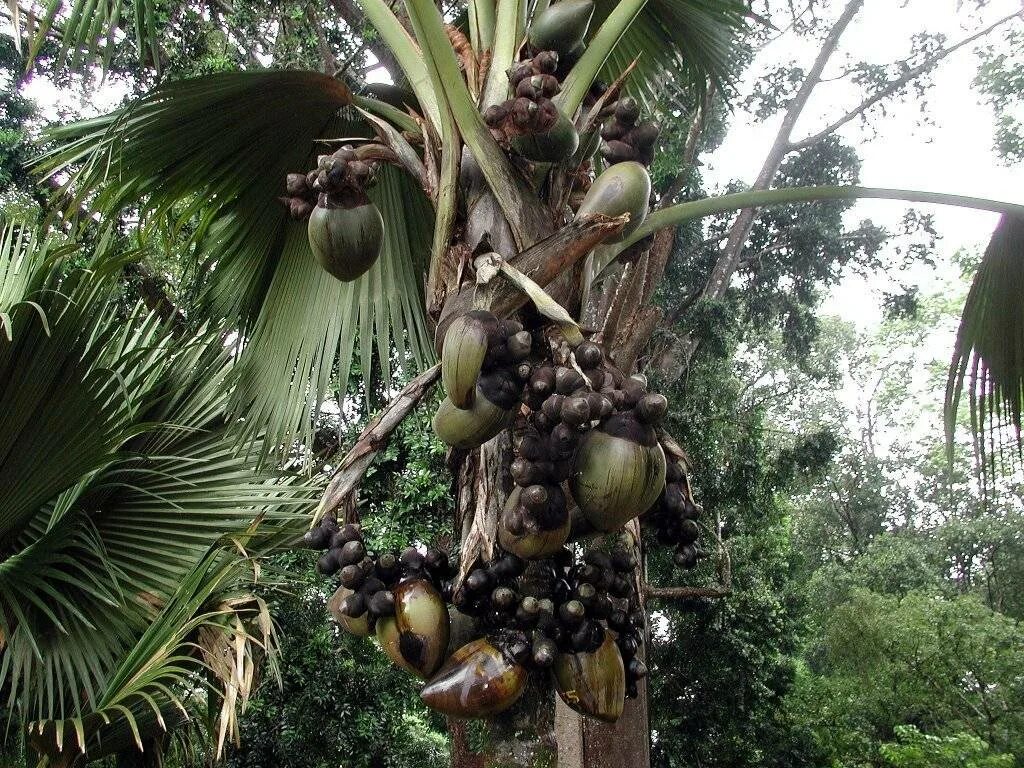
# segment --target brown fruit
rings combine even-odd
[[[554,671],[557,691],[562,699],[569,707],[582,714],[610,723],[616,722],[622,714],[625,696],[625,669],[621,655],[610,633],[605,630],[605,637],[599,648],[591,653],[584,652],[560,654],[555,662]]]
[[[395,615],[378,620],[376,629],[377,639],[382,649],[396,664],[425,679],[431,675],[441,666],[448,645],[449,631],[449,617],[447,607],[441,596],[430,583],[422,579],[412,579],[396,585],[392,591],[395,604]]]
[[[461,647],[430,680],[421,692],[421,698],[429,706],[450,717],[462,719],[483,718],[502,712],[516,702],[526,688],[527,672],[524,667],[508,658],[484,637]]]

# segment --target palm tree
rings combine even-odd
[[[764,189],[661,207],[626,238],[613,242],[627,221],[599,216],[573,218],[566,199],[590,148],[551,165],[528,166],[492,133],[482,114],[509,98],[507,71],[519,60],[529,23],[549,5],[518,0],[472,0],[453,26],[430,0],[405,0],[403,13],[384,0],[361,0],[360,7],[403,74],[405,91],[388,101],[352,91],[341,79],[303,71],[223,73],[164,85],[115,114],[52,131],[55,146],[40,167],[51,176],[70,170],[64,189],[72,206],[85,205],[109,217],[134,207],[151,226],[169,219],[193,227],[191,266],[203,273],[203,313],[239,329],[246,346],[232,375],[228,412],[244,417],[243,438],[266,435],[258,451],[263,458],[311,437],[310,415],[345,380],[356,349],[366,378],[375,354],[387,377],[393,349],[425,372],[375,420],[351,454],[340,463],[317,517],[349,506],[363,471],[395,425],[437,381],[433,342],[456,316],[479,304],[469,255],[488,250],[531,279],[490,285],[486,298],[491,312],[511,316],[531,299],[541,307],[560,301],[577,319],[586,307],[611,307],[594,326],[615,361],[628,373],[652,330],[652,296],[664,270],[668,244],[650,237],[712,214],[796,202],[874,197],[966,206],[1001,212],[1007,217],[980,269],[958,348],[959,360],[975,359],[976,382],[968,393],[1005,406],[1019,426],[1022,373],[1020,302],[1006,286],[1019,285],[1022,206],[934,193],[852,187]],[[740,0],[599,0],[582,54],[564,74],[554,102],[583,138],[592,135],[622,76],[641,101],[656,91],[665,70],[679,71],[694,90],[726,77],[746,8]],[[286,174],[316,166],[320,148],[341,138],[371,140],[377,156],[391,161],[368,194],[385,218],[381,255],[365,275],[351,282],[337,282],[311,259],[305,223],[292,221],[276,206]],[[615,727],[593,729],[585,750],[619,749],[641,765],[648,736],[642,698]],[[510,442],[498,439],[455,459],[469,470],[458,473],[459,510],[472,510],[474,481],[510,461]],[[64,47],[77,54],[99,53],[99,36],[82,19],[94,4],[77,1],[64,28]],[[480,524],[463,526],[463,562],[488,554],[496,536],[482,516]],[[157,33],[151,13],[135,15],[140,50],[155,50]],[[625,292],[594,279],[611,264],[626,259]],[[958,363],[951,377],[950,403],[955,404],[967,366]],[[591,87],[598,81],[617,83],[604,97]],[[107,2],[98,17],[113,19],[118,2]]]
[[[40,765],[69,765],[132,748],[159,755],[162,736],[208,706],[211,736],[220,742],[235,734],[235,713],[254,685],[261,660],[274,659],[274,630],[264,602],[251,591],[259,576],[258,556],[295,539],[307,513],[310,490],[272,471],[254,471],[230,433],[224,417],[231,360],[220,335],[204,330],[180,339],[155,314],[121,304],[119,275],[128,255],[92,254],[89,270],[70,266],[84,257],[81,249],[12,222],[0,230],[0,388],[5,414],[0,430],[0,475],[5,493],[0,515],[0,686],[13,721],[27,725],[27,741],[40,756]]]

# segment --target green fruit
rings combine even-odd
[[[514,412],[500,407],[491,402],[478,386],[469,409],[458,409],[448,397],[442,402],[434,416],[432,424],[435,432],[442,441],[453,447],[467,449],[478,447],[498,434],[511,422]]]
[[[497,328],[497,320],[490,312],[474,311],[456,318],[447,329],[444,339],[441,356],[442,368],[442,379],[450,401],[459,409],[469,409],[473,402],[478,379],[488,348],[488,327]]]
[[[332,275],[343,282],[351,281],[368,271],[378,257],[381,250],[384,231],[383,221],[379,210],[372,202],[350,208],[340,207],[327,203],[317,205],[313,210],[308,223],[309,242],[314,255],[323,268]]]
[[[516,702],[525,689],[528,675],[526,669],[506,656],[484,637],[462,647],[454,653],[444,666],[426,685],[421,692],[421,698],[429,706],[450,717],[463,719],[488,717],[503,711]]]
[[[623,712],[625,695],[625,669],[621,654],[611,634],[606,629],[604,641],[594,653],[581,652],[560,654],[555,661],[554,669],[556,689],[563,700],[569,707],[582,714],[610,723],[616,722]]]
[[[638,228],[647,216],[651,191],[651,180],[646,168],[638,162],[629,161],[615,164],[602,173],[593,183],[588,191],[577,212],[577,217],[598,213],[610,216],[617,216],[628,213],[630,218],[623,230],[616,236],[609,238],[607,242],[618,242],[624,240]]]
[[[529,32],[529,43],[537,51],[552,50],[562,56],[567,54],[582,43],[587,33],[594,11],[594,2],[590,0],[561,0],[551,4],[532,21]]]
[[[547,131],[542,133],[524,134],[514,137],[511,142],[513,148],[522,156],[534,162],[556,163],[569,160],[577,150],[579,143],[579,136],[572,122],[559,110],[555,124]]]
[[[422,579],[413,579],[400,583],[393,588],[395,615],[378,619],[376,626],[377,639],[383,651],[399,666],[424,679],[433,674],[441,665],[447,650],[449,635],[449,616],[446,604],[440,595],[429,582]]]
[[[519,534],[512,533],[504,523],[505,515],[502,515],[498,525],[498,540],[501,547],[523,559],[530,560],[544,559],[560,551],[567,540],[571,530],[571,517],[566,513],[564,524],[556,529],[529,531]],[[517,486],[510,495],[506,503],[506,510],[515,509],[520,503],[522,488]]]
[[[624,420],[614,416],[600,428],[589,431],[582,440],[577,451],[570,480],[570,490],[582,513],[596,529],[607,532],[616,530],[629,520],[647,511],[658,497],[665,486],[666,462],[664,452],[649,428],[638,428],[636,422],[628,421],[625,428],[621,428]]]

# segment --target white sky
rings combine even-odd
[[[978,63],[971,46],[952,55],[942,63],[927,98],[933,125],[922,125],[918,104],[891,104],[885,118],[876,121],[877,137],[854,121],[841,129],[841,136],[856,146],[863,160],[861,179],[864,186],[908,188],[970,195],[1024,203],[1020,168],[1001,167],[991,149],[993,141],[993,116],[971,84]],[[867,0],[825,73],[826,78],[842,71],[848,52],[873,63],[885,63],[901,57],[909,50],[911,38],[917,32],[944,33],[951,42],[985,26],[958,9],[957,0],[911,0],[904,8],[895,0]],[[735,179],[751,182],[776,134],[779,119],[759,124],[737,113],[724,146],[712,156],[703,158],[708,176],[713,184]],[[960,247],[983,248],[997,221],[995,214],[938,206],[915,206],[921,210],[934,212],[936,226],[942,237],[938,257],[947,258]],[[881,291],[893,285],[883,274],[866,281],[851,275],[833,292],[824,309],[866,328],[878,323]],[[798,139],[815,132],[859,101],[856,89],[839,82],[819,85],[793,135]],[[742,89],[748,93],[754,77],[780,63],[794,61],[808,69],[818,51],[814,43],[786,35],[769,46],[755,62]],[[856,204],[850,221],[867,217],[893,227],[907,207],[890,201],[867,201]],[[993,20],[1022,8],[1021,0],[993,0],[982,18]],[[925,288],[936,284],[927,268],[914,272]],[[968,23],[966,34],[960,24]]]

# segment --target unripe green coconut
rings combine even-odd
[[[631,161],[614,164],[596,178],[584,198],[577,212],[577,217],[598,213],[610,216],[618,216],[628,212],[630,220],[619,234],[609,239],[608,242],[618,242],[624,240],[640,226],[648,214],[651,189],[651,180],[646,168],[638,162]]]
[[[323,268],[333,276],[344,282],[352,281],[369,270],[380,254],[384,231],[383,219],[377,206],[370,202],[347,208],[326,202],[326,196],[322,196],[321,201],[313,210],[308,223],[309,242],[314,255]]]
[[[529,42],[535,51],[553,50],[561,56],[567,55],[583,42],[588,30],[594,11],[594,0],[560,0],[550,5],[533,19],[529,32]]]

